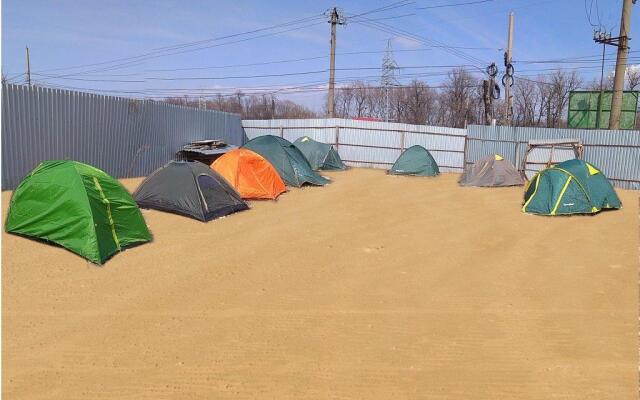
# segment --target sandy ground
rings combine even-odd
[[[390,177],[378,170],[356,170],[329,174],[336,182],[324,188],[293,189],[276,202],[252,202],[252,210],[205,224],[187,218],[154,211],[143,211],[155,242],[119,253],[103,267],[97,267],[64,250],[7,234],[2,234],[2,390],[4,399],[574,399],[637,399],[638,374],[638,192],[619,190],[625,209],[589,217],[554,218],[524,215],[519,210],[523,188],[490,189],[458,188],[454,174],[431,178]],[[10,193],[2,193],[4,219]],[[141,180],[129,180],[124,183],[132,190]]]

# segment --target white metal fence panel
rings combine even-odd
[[[305,119],[303,120],[243,120],[245,135],[249,139],[264,135],[274,135],[283,137],[292,142],[305,135],[322,142],[332,143],[346,164],[357,167],[390,168],[403,150],[417,143],[429,149],[443,172],[461,172],[464,162],[464,151],[466,130],[462,129],[393,123],[340,119]]]

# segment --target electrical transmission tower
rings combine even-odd
[[[383,59],[382,69],[381,84],[385,92],[385,104],[384,113],[385,121],[388,122],[390,117],[390,88],[394,86],[398,86],[398,83],[396,75],[396,71],[398,70],[398,66],[393,56],[393,51],[391,41],[389,38]]]

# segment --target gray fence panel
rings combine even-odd
[[[16,85],[2,85],[2,190],[15,188],[25,176],[42,161],[54,159],[73,159],[93,165],[118,178],[144,176],[171,160],[182,145],[197,139],[221,139],[230,144],[243,145],[245,139],[239,115],[215,111],[202,110],[161,103],[32,86]]]
[[[467,162],[473,162],[489,154],[496,153],[501,155],[520,167],[527,147],[526,143],[530,140],[543,139],[580,139],[584,146],[583,159],[592,163],[601,169],[617,187],[628,189],[640,189],[640,131],[618,130],[590,130],[520,127],[496,127],[473,125],[468,127]]]
[[[243,120],[243,125],[247,138],[251,139],[258,136],[272,134],[293,141],[299,137],[306,135],[321,142],[334,144],[342,159],[350,166],[381,168],[388,169],[395,161],[403,150],[415,144],[419,144],[430,150],[442,171],[460,172],[463,166],[465,136],[467,132],[463,129],[371,121],[364,121],[344,119],[307,119],[303,120]]]

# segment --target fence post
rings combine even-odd
[[[405,148],[405,132],[403,132],[405,131],[401,132],[401,152],[403,152]]]
[[[279,129],[279,134],[281,138],[283,138],[283,134],[284,130],[283,126],[280,126]]]
[[[337,125],[336,124],[335,131],[335,142],[336,150],[338,153],[340,141],[339,140],[340,127]]]
[[[463,163],[462,167],[463,171],[465,170],[467,163],[467,157],[468,139],[468,130],[464,137],[463,159]]]

